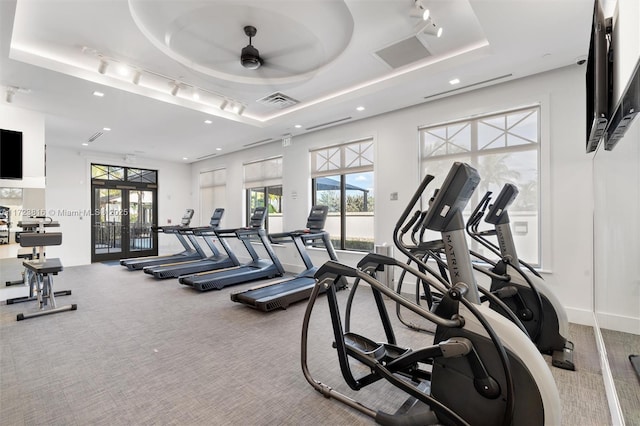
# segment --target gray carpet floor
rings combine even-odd
[[[311,388],[302,375],[300,364],[300,332],[306,303],[298,303],[285,310],[264,313],[230,301],[230,293],[251,287],[254,283],[203,293],[179,285],[176,280],[159,281],[141,272],[131,272],[118,265],[95,264],[68,268],[55,278],[55,289],[71,289],[74,294],[57,299],[59,304],[77,303],[78,310],[16,322],[16,313],[35,310],[34,303],[0,305],[0,425],[296,425],[307,424],[348,425],[372,424],[369,418],[333,400],[326,399]],[[610,421],[592,328],[571,324],[571,337],[576,346],[575,360],[578,372],[551,369],[562,397],[563,425],[609,425]],[[405,398],[383,382],[358,392],[348,389],[340,375],[335,352],[331,347],[331,327],[324,295],[314,309],[310,334],[309,366],[315,377],[366,404],[391,410]],[[357,299],[353,328],[366,329],[372,339],[383,338],[382,330],[372,325],[368,314],[375,312],[372,300],[365,294]],[[411,331],[399,324],[393,314],[399,343],[411,347],[426,346],[432,341],[429,335]],[[346,301],[347,291],[342,291],[339,298]]]

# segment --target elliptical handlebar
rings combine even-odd
[[[350,267],[335,261],[330,260],[320,267],[314,276],[317,281],[321,283],[335,282],[341,276],[361,279],[385,295],[401,304],[406,308],[438,325],[450,328],[457,328],[463,326],[464,322],[461,318],[453,319],[445,319],[399,296],[395,291],[383,285],[377,280],[369,274],[356,268]],[[366,256],[375,256],[386,264],[400,267],[435,286],[438,287],[428,276],[418,271],[403,263],[399,262],[392,258],[380,255],[370,254]]]

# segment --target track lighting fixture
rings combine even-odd
[[[430,11],[424,5],[422,0],[416,0],[414,1],[414,5],[412,8],[410,12],[410,16],[414,17],[418,17],[421,18],[426,21],[429,17],[430,15]]]
[[[96,66],[94,61],[98,61],[97,71],[102,75],[106,75],[110,78],[117,79],[158,92],[176,97],[181,93],[180,98],[213,107],[219,104],[219,109],[241,115],[245,112],[246,105],[241,102],[217,92],[186,82],[182,82],[180,78],[170,76],[126,62],[116,57],[107,56],[94,48],[82,46],[82,53],[93,58],[90,67]],[[6,102],[11,103],[16,92],[25,93],[26,89],[14,87],[6,90]],[[97,96],[105,96],[99,92],[93,92]],[[255,28],[250,35],[255,35]]]

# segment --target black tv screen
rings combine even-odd
[[[595,0],[588,57],[587,61],[586,82],[586,153],[592,152],[596,150],[605,133],[609,117],[609,64],[606,22],[600,0]]]
[[[23,179],[23,153],[22,132],[2,129],[0,129],[0,179]]]

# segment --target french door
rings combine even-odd
[[[152,232],[152,226],[157,223],[157,187],[155,183],[128,181],[139,169],[119,168],[124,170],[120,180],[114,179],[99,179],[94,176],[92,180],[92,262],[97,262],[125,258],[157,255],[157,233]],[[115,167],[98,165],[98,167]]]

